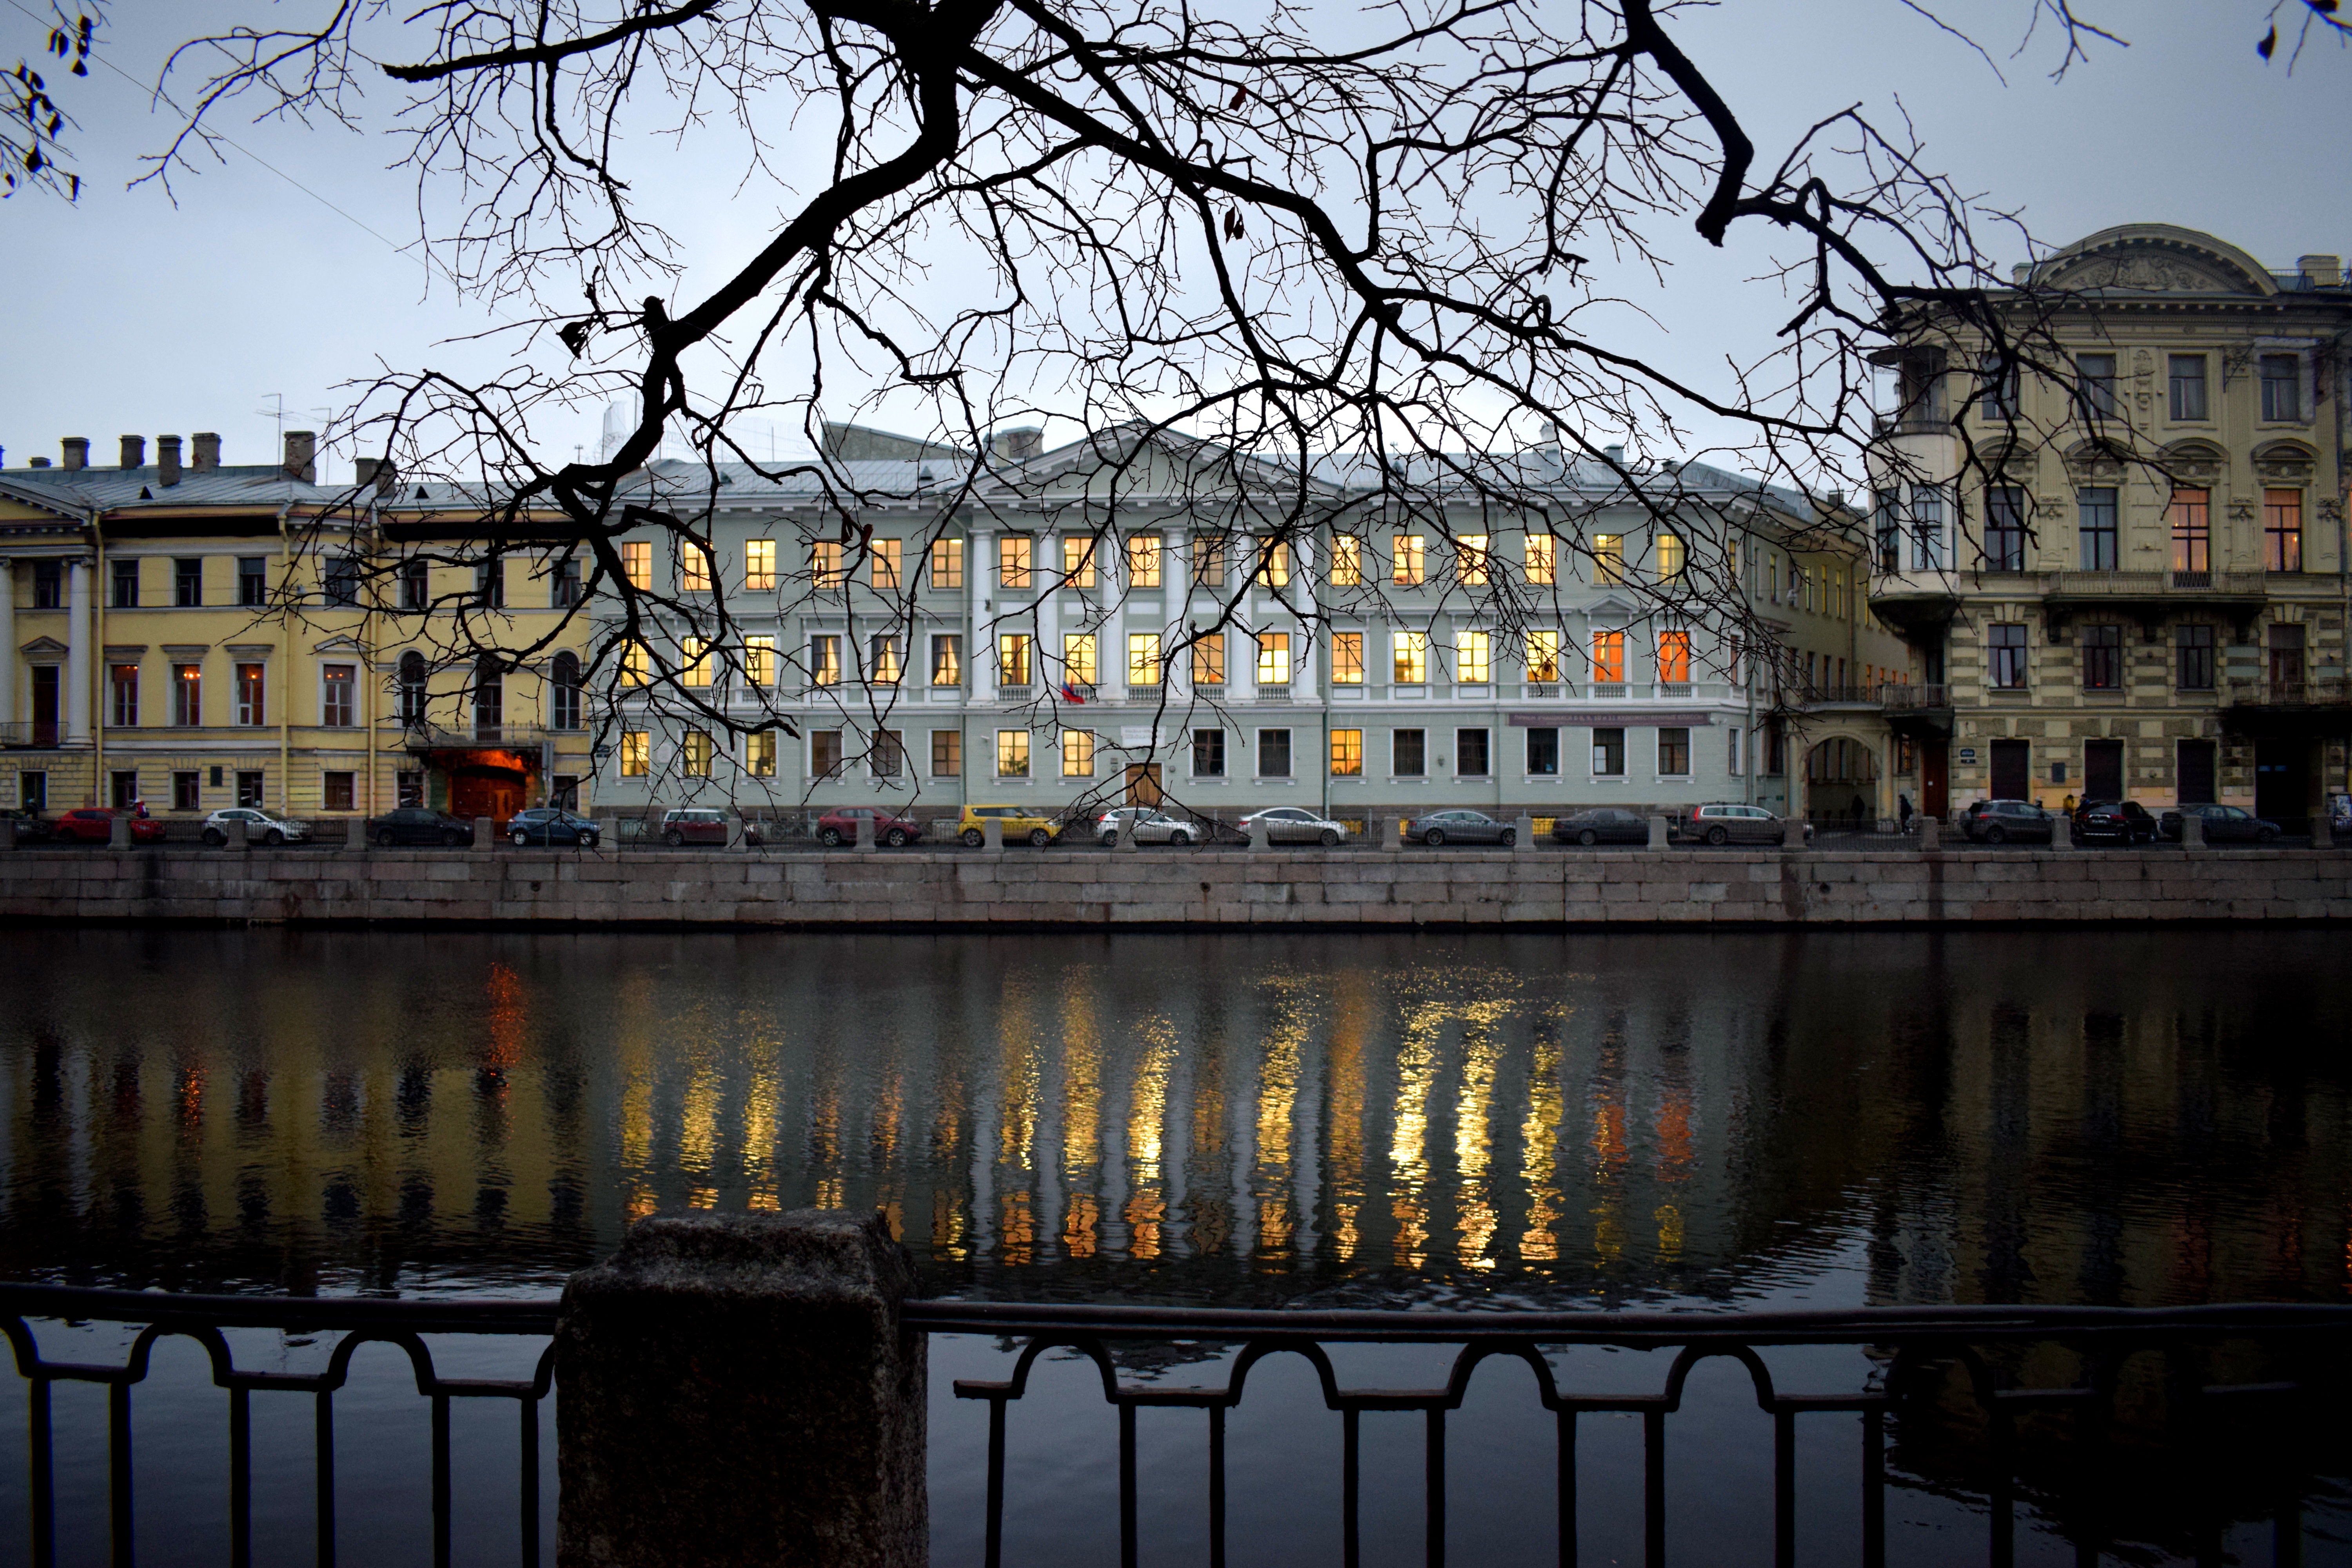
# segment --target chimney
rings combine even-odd
[[[1622,467],[1625,459],[1625,449],[1623,445],[1605,445],[1602,451],[1611,463]]]
[[[215,469],[220,466],[220,436],[216,433],[198,432],[191,437],[193,457],[190,467],[198,471]]]
[[[354,459],[354,485],[360,487],[373,486],[376,494],[383,495],[391,490],[397,479],[397,469],[389,460],[370,457],[362,457]]]
[[[180,482],[182,471],[182,439],[176,435],[157,437],[157,463],[159,470],[159,481],[163,486],[171,487]]]
[[[2022,287],[2028,284],[2031,279],[2032,268],[2030,264],[2021,263],[2012,265],[2011,271],[2012,284]]]
[[[89,442],[87,437],[68,437],[61,440],[63,456],[62,466],[66,470],[79,470],[88,467]]]
[[[314,483],[317,478],[315,432],[290,430],[284,433],[283,469],[286,476]]]
[[[1007,460],[1024,461],[1035,458],[1042,451],[1043,433],[1036,427],[1021,427],[998,432],[992,440],[992,448]]]
[[[2306,276],[2314,287],[2341,287],[2344,282],[2343,261],[2341,256],[2327,254],[2303,255],[2298,259],[2298,270]]]
[[[52,460],[46,456],[37,456],[30,459],[30,467],[34,468],[47,468],[52,466]]]
[[[145,439],[143,436],[126,435],[120,437],[120,466],[127,470],[143,468],[145,460]]]

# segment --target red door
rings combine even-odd
[[[1924,815],[1941,819],[1948,816],[1948,744],[1941,740],[1922,742],[1920,749],[1921,798],[1920,808]]]

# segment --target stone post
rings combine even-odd
[[[988,853],[1002,853],[1003,847],[1003,826],[1002,818],[992,816],[982,819],[983,850]]]
[[[1668,818],[1662,815],[1652,815],[1647,818],[1648,827],[1647,848],[1654,850],[1666,850],[1670,846],[1670,826]]]
[[[250,844],[249,824],[242,817],[232,820],[227,826],[226,847],[240,851],[247,849]]]
[[[2185,850],[2200,850],[2206,847],[2202,814],[2183,809],[2181,813],[2182,845]]]
[[[927,1559],[926,1414],[927,1339],[901,1325],[900,1305],[913,1291],[913,1270],[877,1215],[813,1209],[773,1214],[695,1211],[651,1215],[632,1228],[609,1263],[572,1276],[564,1289],[554,1343],[560,1485],[557,1560],[562,1568],[692,1563],[700,1568],[923,1568]]]
[[[1937,852],[1939,848],[1940,818],[1924,815],[1916,819],[1918,823],[1918,849],[1923,852]]]
[[[1782,847],[1788,849],[1805,849],[1809,845],[1808,824],[1804,819],[1791,816],[1782,820]]]
[[[1270,848],[1270,830],[1262,818],[1253,820],[1248,826],[1248,847],[1251,852],[1262,852]]]
[[[1136,828],[1141,818],[1133,816],[1122,819],[1121,826],[1115,842],[1115,849],[1121,851],[1134,851],[1139,849],[1139,843]]]
[[[14,850],[17,846],[17,823],[15,817],[0,817],[0,851]]]
[[[494,820],[488,816],[478,816],[473,818],[473,833],[471,847],[478,851],[485,851],[493,847]]]
[[[2316,849],[2331,849],[2335,847],[2332,820],[2326,806],[2323,804],[2321,809],[2314,814],[2311,819],[2312,834],[2312,847]]]
[[[1402,847],[1402,834],[1403,819],[1396,816],[1383,817],[1380,826],[1381,847],[1387,850],[1401,850]]]
[[[2074,847],[2071,818],[2063,811],[2047,813],[2051,825],[2051,847],[2053,850],[2069,849]]]
[[[118,814],[110,819],[110,826],[109,847],[112,849],[130,849],[132,846],[132,818],[126,815]]]
[[[367,819],[362,816],[355,816],[348,820],[346,847],[352,850],[364,850],[368,847],[367,828]]]
[[[1523,815],[1515,819],[1516,848],[1523,852],[1533,849],[1536,846],[1534,820],[1530,816]]]
[[[877,848],[875,819],[869,815],[861,815],[855,819],[855,851],[863,854],[874,854]]]

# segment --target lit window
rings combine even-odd
[[[1004,634],[999,639],[1000,683],[1006,686],[1021,687],[1031,684],[1031,637],[1025,634]]]
[[[1527,581],[1531,584],[1550,585],[1556,582],[1558,540],[1550,534],[1528,534],[1526,539],[1525,569]]]
[[[1195,685],[1222,687],[1225,681],[1225,638],[1223,633],[1201,634],[1192,644],[1192,679]]]
[[[1061,571],[1064,583],[1067,586],[1088,588],[1096,585],[1095,539],[1089,537],[1064,537],[1061,541]]]
[[[1596,631],[1591,634],[1592,681],[1602,684],[1616,684],[1624,682],[1624,634],[1621,631]]]
[[[621,547],[621,556],[624,574],[630,587],[642,590],[651,588],[651,542],[644,541],[624,542]],[[417,603],[405,603],[405,608],[424,608],[421,593],[416,595]],[[415,575],[421,587],[424,575],[420,571]]]
[[[1608,534],[1592,535],[1591,549],[1593,566],[1591,582],[1597,585],[1614,585],[1624,582],[1622,535]]]
[[[1334,777],[1360,777],[1363,770],[1363,732],[1360,730],[1335,730],[1330,732],[1330,772]]]
[[[2299,574],[2303,569],[2302,494],[2298,489],[2273,489],[2264,490],[2263,507],[2266,571]]]
[[[932,640],[931,685],[938,687],[954,687],[961,684],[960,636],[934,636]]]
[[[1398,534],[1392,540],[1392,581],[1394,584],[1403,586],[1420,585],[1425,580],[1425,540],[1420,535]]]
[[[1338,685],[1361,685],[1364,680],[1364,634],[1360,632],[1339,632],[1332,636],[1332,681]]]
[[[1090,633],[1064,635],[1063,662],[1066,680],[1078,685],[1092,686],[1097,682],[1097,637]]]
[[[1062,732],[1062,772],[1065,777],[1090,777],[1094,775],[1096,736],[1092,731],[1066,730]]]
[[[2172,543],[2172,571],[2200,573],[2210,571],[2210,491],[2203,489],[2184,489],[2174,491],[2169,507]]]
[[[705,639],[694,637],[681,638],[681,654],[683,666],[682,685],[692,688],[707,688],[712,686],[712,661],[709,646]]]
[[[1257,579],[1263,585],[1278,587],[1287,585],[1290,581],[1290,547],[1286,542],[1274,539],[1259,541],[1258,551],[1259,567]]]
[[[775,545],[773,540],[752,540],[746,543],[745,584],[746,590],[772,591],[776,586],[775,565]]]
[[[1467,684],[1487,684],[1491,679],[1491,637],[1486,631],[1465,630],[1456,633],[1456,680]]]
[[[1678,582],[1684,572],[1687,557],[1685,543],[1679,535],[1670,532],[1660,532],[1655,536],[1654,546],[1657,580],[1662,583]]]
[[[997,733],[997,774],[1001,777],[1028,777],[1030,770],[1030,735],[1025,730],[1003,730]]]
[[[173,667],[173,725],[181,727],[199,727],[202,722],[201,688],[203,668],[197,664],[176,664]]]
[[[837,588],[844,584],[843,546],[835,541],[821,541],[812,544],[812,575],[814,585],[820,590]]]
[[[1659,635],[1657,652],[1658,680],[1668,683],[1685,683],[1690,680],[1691,638],[1687,630],[1664,630]]]
[[[356,725],[355,668],[350,665],[329,665],[322,668],[321,724],[326,727],[345,728]]]
[[[138,724],[140,666],[135,663],[113,665],[110,667],[110,685],[111,700],[111,724],[118,727],[134,727]]]
[[[621,739],[621,774],[625,777],[644,777],[649,773],[650,739],[648,731],[632,731],[623,732]]]
[[[776,674],[775,640],[771,635],[747,637],[745,647],[745,671],[748,681],[754,686],[763,687],[774,684]]]
[[[711,560],[707,551],[698,543],[689,542],[682,546],[680,559],[680,588],[688,592],[709,592],[712,585]]]
[[[1484,585],[1488,580],[1489,535],[1465,535],[1456,540],[1459,579],[1464,585]]]
[[[649,677],[649,660],[646,647],[642,642],[632,641],[623,645],[621,660],[621,681],[625,687],[643,687],[647,683]]]
[[[1555,629],[1538,629],[1528,633],[1527,659],[1527,679],[1532,682],[1548,683],[1559,681],[1560,633]]]
[[[266,727],[266,667],[259,663],[240,663],[236,666],[236,724],[247,727]]]
[[[1223,585],[1225,572],[1225,542],[1221,539],[1201,539],[1193,543],[1193,556],[1197,580],[1202,586],[1218,587]]]
[[[896,687],[902,679],[904,661],[904,645],[902,637],[897,634],[877,634],[870,641],[872,684]]]
[[[1395,633],[1393,640],[1393,681],[1400,684],[1425,684],[1427,677],[1427,635],[1422,632],[1406,631]]]
[[[998,542],[1000,586],[1011,589],[1025,589],[1031,586],[1033,539],[1025,535],[1013,534],[1001,537]]]
[[[960,589],[964,585],[963,566],[964,542],[960,539],[940,539],[932,543],[929,553],[931,584],[935,589]]]
[[[1289,633],[1260,633],[1257,637],[1256,679],[1259,686],[1286,686],[1291,680],[1291,659]]]
[[[1127,537],[1125,546],[1129,584],[1135,588],[1157,588],[1162,586],[1162,540],[1158,534],[1137,534]]]
[[[1352,536],[1336,535],[1332,541],[1331,583],[1339,586],[1359,586],[1362,581],[1362,541]]]
[[[841,680],[841,655],[839,636],[828,634],[811,636],[809,648],[809,669],[811,684],[821,687],[835,685]]]
[[[680,752],[682,771],[687,777],[706,778],[711,776],[713,754],[711,738],[707,732],[698,729],[688,729],[682,733]]]
[[[897,539],[874,539],[869,542],[869,584],[877,590],[896,590],[901,586],[902,542]]]
[[[1156,633],[1130,634],[1128,638],[1128,685],[1142,687],[1157,686],[1161,682],[1160,635]]]
[[[774,776],[776,770],[777,748],[776,731],[762,730],[747,736],[747,766],[749,773],[755,776]]]

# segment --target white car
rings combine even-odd
[[[1338,847],[1350,836],[1347,825],[1320,817],[1300,807],[1282,806],[1265,810],[1242,819],[1238,826],[1246,836],[1255,824],[1265,824],[1268,844],[1291,843],[1316,843],[1328,847]]]
[[[309,841],[312,834],[310,825],[282,818],[258,808],[238,807],[215,811],[207,817],[201,834],[204,843],[217,848],[229,841],[232,822],[244,822],[248,842],[268,846]]]
[[[1122,832],[1130,832],[1137,846],[1158,843],[1187,847],[1201,842],[1201,831],[1193,824],[1171,817],[1151,807],[1120,807],[1106,812],[1095,824],[1099,840],[1104,847],[1115,847]]]

